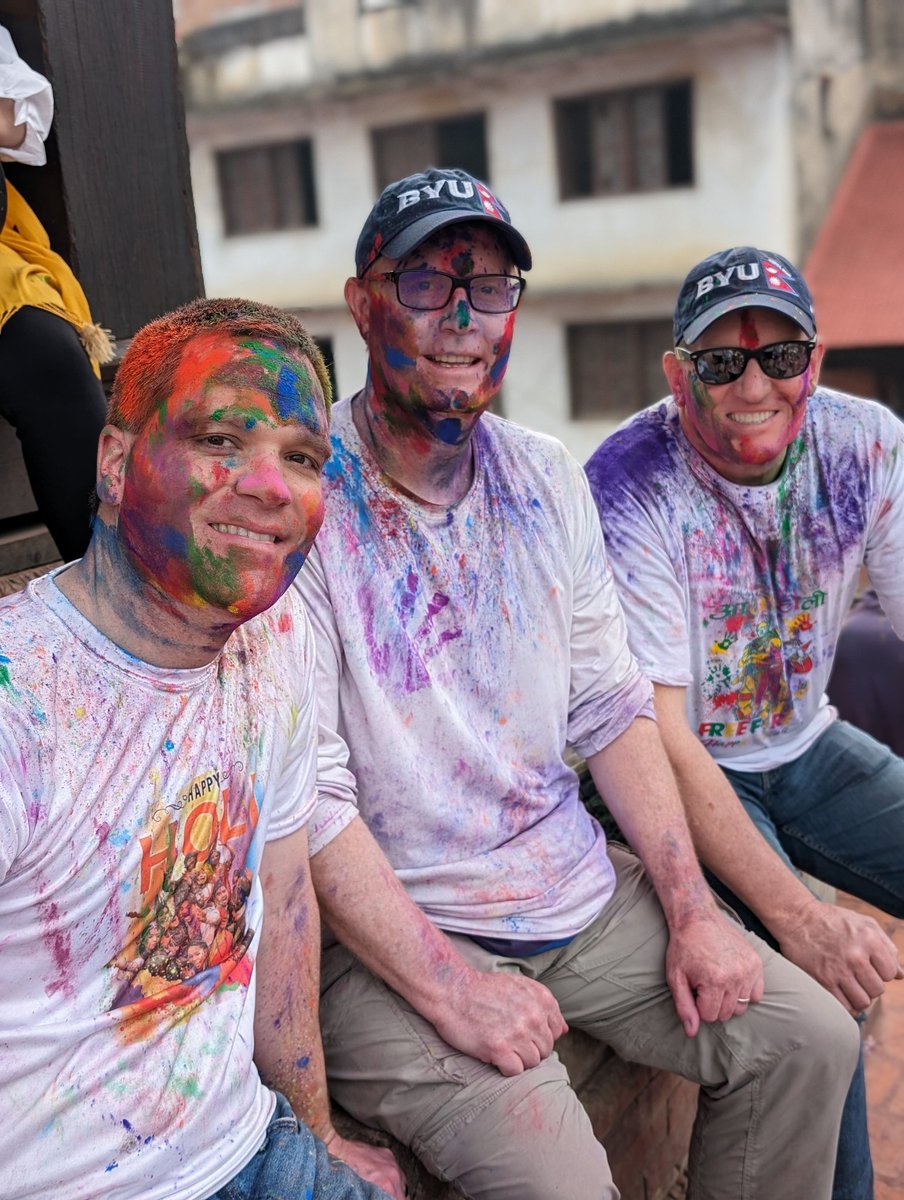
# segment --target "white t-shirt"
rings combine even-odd
[[[629,652],[623,618],[605,559],[598,521],[582,470],[558,442],[487,414],[475,434],[476,474],[467,496],[452,509],[421,505],[387,483],[356,433],[348,400],[333,409],[333,455],[325,471],[326,520],[298,581],[316,633],[321,721],[348,743],[350,776],[341,739],[323,739],[318,770],[318,809],[311,826],[312,853],[327,843],[355,816],[355,778],[359,810],[415,902],[445,930],[525,940],[545,940],[574,934],[594,919],[612,892],[613,880],[603,834],[579,801],[575,774],[562,759],[567,741],[585,756],[608,745],[640,712],[650,714],[651,689]]]
[[[819,389],[810,400],[803,430],[790,447],[779,479],[765,486],[742,486],[725,480],[687,443],[671,398],[636,415],[601,446],[586,466],[629,626],[632,650],[653,682],[686,687],[691,727],[719,762],[736,770],[761,771],[795,760],[836,716],[824,695],[839,633],[864,563],[897,632],[904,636],[904,424],[877,403]]]
[[[14,149],[0,146],[0,160],[13,160],[37,166],[43,165],[46,161],[45,141],[53,119],[53,94],[48,80],[28,66],[18,55],[8,31],[0,25],[0,97],[14,100],[14,124],[26,126],[25,136],[21,145]]]
[[[205,1198],[237,1173],[260,1147],[274,1102],[253,1065],[254,964],[261,932],[262,896],[258,872],[264,840],[286,836],[302,826],[313,809],[316,729],[310,630],[297,596],[290,591],[273,609],[236,630],[215,662],[193,670],[156,669],[126,654],[97,631],[46,576],[0,605],[0,1160],[18,1200]]]

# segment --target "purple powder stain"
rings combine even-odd
[[[297,1059],[295,1064],[297,1068],[303,1069],[307,1068],[310,1062],[310,1057],[306,1055],[298,1059]]]

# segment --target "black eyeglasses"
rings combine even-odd
[[[676,347],[675,353],[678,358],[691,361],[698,376],[703,383],[713,385],[723,385],[739,379],[743,374],[750,359],[754,358],[765,375],[775,380],[785,380],[799,376],[806,370],[817,341],[813,339],[808,341],[795,340],[775,343],[754,349],[731,347],[707,349],[691,352],[682,347]]]
[[[369,278],[394,282],[399,303],[407,307],[420,310],[439,310],[447,305],[455,289],[461,286],[465,289],[470,306],[480,313],[502,313],[512,311],[517,307],[526,285],[524,278],[503,274],[481,274],[464,277],[453,276],[444,272],[425,270],[404,270],[377,274]]]

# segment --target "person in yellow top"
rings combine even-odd
[[[14,427],[20,440],[28,476],[40,513],[65,561],[80,557],[87,546],[90,530],[90,500],[94,486],[97,439],[105,420],[106,402],[99,378],[99,365],[113,357],[109,335],[94,322],[82,288],[64,260],[51,249],[49,239],[36,214],[0,170],[0,194],[5,193],[5,214],[0,231],[0,415]],[[49,82],[19,58],[8,32],[0,25],[0,161],[18,161],[41,167],[46,160],[44,144],[53,116],[53,96]]]

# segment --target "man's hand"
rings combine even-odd
[[[442,1038],[456,1049],[495,1067],[505,1076],[513,1076],[537,1065],[549,1055],[557,1038],[566,1032],[568,1027],[552,994],[542,984],[513,972],[484,972],[468,970],[460,973],[447,991],[442,1011],[430,1013],[429,1018]]]
[[[325,1144],[331,1156],[345,1163],[362,1178],[380,1188],[395,1200],[405,1200],[407,1193],[405,1179],[394,1157],[389,1149],[345,1139],[333,1131],[325,1140]]]
[[[704,915],[685,924],[678,930],[672,929],[667,955],[667,978],[678,1014],[688,1036],[695,1036],[702,1022],[724,1021],[746,1013],[749,1005],[762,999],[764,988],[763,965],[761,959],[736,928],[715,909],[711,915]]]
[[[884,992],[886,981],[904,978],[904,968],[899,961],[896,946],[872,917],[814,899],[804,918],[788,931],[781,930],[779,940],[782,954],[817,980],[854,1015],[864,1010],[873,1000]]]

